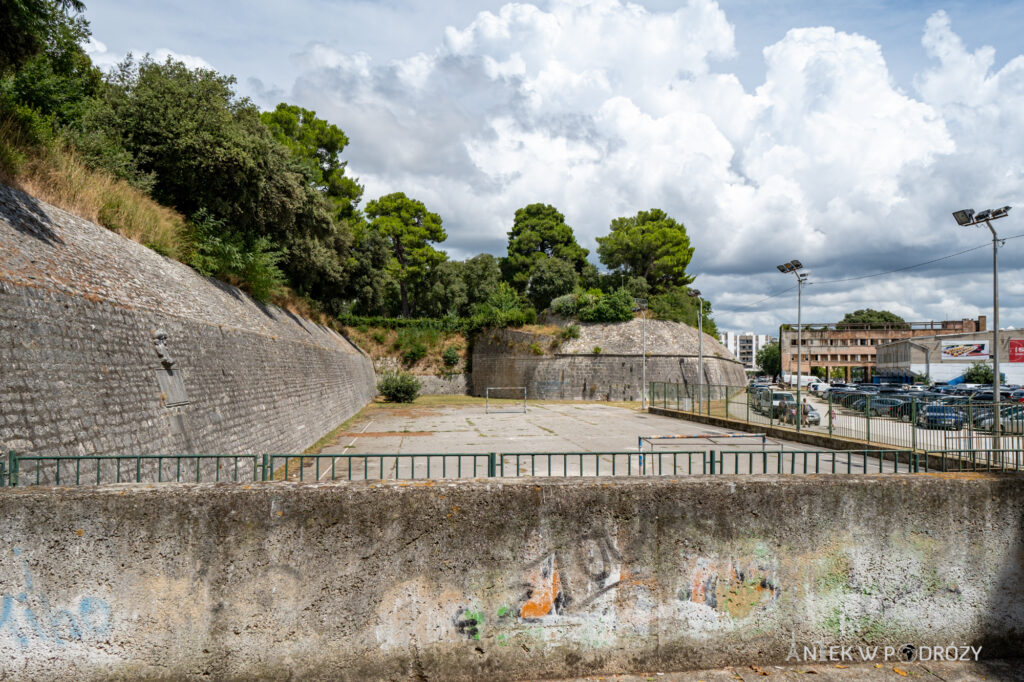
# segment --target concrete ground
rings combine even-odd
[[[500,406],[500,411],[487,411],[482,402],[453,405],[374,406],[360,415],[334,443],[323,448],[321,457],[308,459],[304,478],[335,479],[487,477],[492,453],[496,453],[493,476],[634,475],[682,475],[716,473],[813,473],[880,472],[878,459],[833,454],[803,444],[762,438],[753,434],[726,439],[727,430],[643,412],[638,409],[605,403],[557,402],[529,403],[524,414],[514,402]],[[638,436],[713,436],[709,438],[666,439],[644,444],[645,456],[638,453]],[[883,462],[884,472],[893,471],[893,462]]]
[[[1024,659],[995,661],[963,662],[893,663],[879,664],[861,663],[847,666],[812,664],[791,667],[769,666],[750,666],[678,673],[654,672],[626,675],[593,676],[576,678],[571,682],[720,682],[741,680],[745,682],[768,679],[791,680],[799,679],[820,682],[851,682],[870,681],[887,682],[912,679],[930,682],[975,682],[990,681],[1009,682],[1024,681]]]

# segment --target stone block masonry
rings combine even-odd
[[[489,386],[526,386],[529,400],[554,399],[628,401],[640,400],[643,389],[640,333],[644,325],[641,319],[625,323],[580,325],[582,337],[564,342],[554,335],[507,329],[484,332],[474,342],[472,363],[472,393],[481,397]],[[703,379],[698,382],[701,364],[698,354],[698,331],[686,325],[662,321],[648,321],[647,381],[681,383],[694,390],[698,383],[703,386],[744,386],[746,381],[742,364],[733,358],[723,346],[709,336],[704,337]]]
[[[144,485],[0,490],[0,600],[0,678],[30,680],[166,679],[441,680],[513,680],[712,667],[784,664],[793,651],[871,648],[951,645],[980,647],[982,660],[1024,652],[1024,476],[924,475],[703,477],[668,479],[510,480],[417,483]]]
[[[201,276],[185,266],[93,224],[0,185],[0,448],[26,455],[50,455],[298,452],[359,410],[377,393],[371,361],[342,335],[270,305],[262,305],[234,287]]]

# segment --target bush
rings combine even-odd
[[[581,332],[580,328],[578,324],[571,324],[562,330],[560,334],[563,339],[567,340],[572,339],[576,339],[580,338]]]
[[[378,391],[389,402],[409,403],[414,401],[418,394],[421,387],[420,381],[410,374],[405,372],[389,372],[384,374],[377,384]]]
[[[427,346],[419,341],[415,342],[403,352],[402,358],[404,363],[408,366],[411,366],[427,355]]]
[[[387,339],[387,335],[385,331],[381,330],[375,330],[371,335],[372,340],[377,343],[381,345],[385,344]]]
[[[591,351],[595,354],[599,354],[602,352],[602,348],[599,346],[594,346],[593,351]]]
[[[453,346],[449,346],[442,352],[442,358],[445,366],[450,367],[457,365],[460,360],[460,356],[458,350]]]
[[[529,349],[532,354],[537,355],[544,355],[544,350],[538,343],[534,342],[529,344]]]
[[[595,297],[595,301],[590,305],[581,308],[579,312],[579,319],[583,321],[606,323],[630,321],[633,317],[633,298],[624,288],[613,293]]]
[[[264,302],[283,289],[286,281],[285,276],[277,264],[286,254],[286,250],[274,248],[274,244],[266,237],[260,237],[247,244],[241,236],[228,228],[223,220],[216,219],[203,209],[193,219],[195,248],[188,263],[203,275],[210,276],[235,284],[246,290],[255,298]]]

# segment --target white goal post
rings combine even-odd
[[[524,386],[516,387],[487,387],[485,390],[485,413],[526,413],[527,409],[526,397],[528,389]],[[504,403],[499,403],[492,405],[491,400],[511,400],[516,401],[512,404]]]

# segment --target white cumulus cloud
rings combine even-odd
[[[721,327],[771,327],[793,317],[791,295],[756,306],[748,305],[791,283],[776,272],[773,264],[797,257],[815,268],[820,287],[808,291],[804,319],[830,320],[857,307],[886,307],[912,318],[986,314],[984,253],[887,278],[826,285],[825,281],[929,260],[985,241],[981,232],[956,231],[949,214],[958,207],[1012,205],[1024,189],[1024,56],[1017,56],[996,72],[990,47],[970,52],[940,11],[923,28],[922,48],[932,60],[909,93],[895,85],[880,45],[869,37],[825,27],[797,27],[763,50],[766,80],[750,92],[722,66],[736,53],[733,27],[713,0],[691,0],[673,12],[659,12],[621,0],[553,0],[547,3],[511,3],[438,35],[434,49],[386,62],[319,42],[295,58],[300,71],[289,98],[341,126],[353,141],[346,155],[370,198],[399,189],[422,200],[445,219],[451,255],[461,258],[483,250],[501,254],[515,209],[536,201],[557,205],[589,249],[615,217],[658,206],[685,223],[697,250],[690,270],[715,306]],[[1003,317],[1024,325],[1024,295],[1009,295]],[[1009,256],[1005,277],[1011,289],[1023,273]]]

